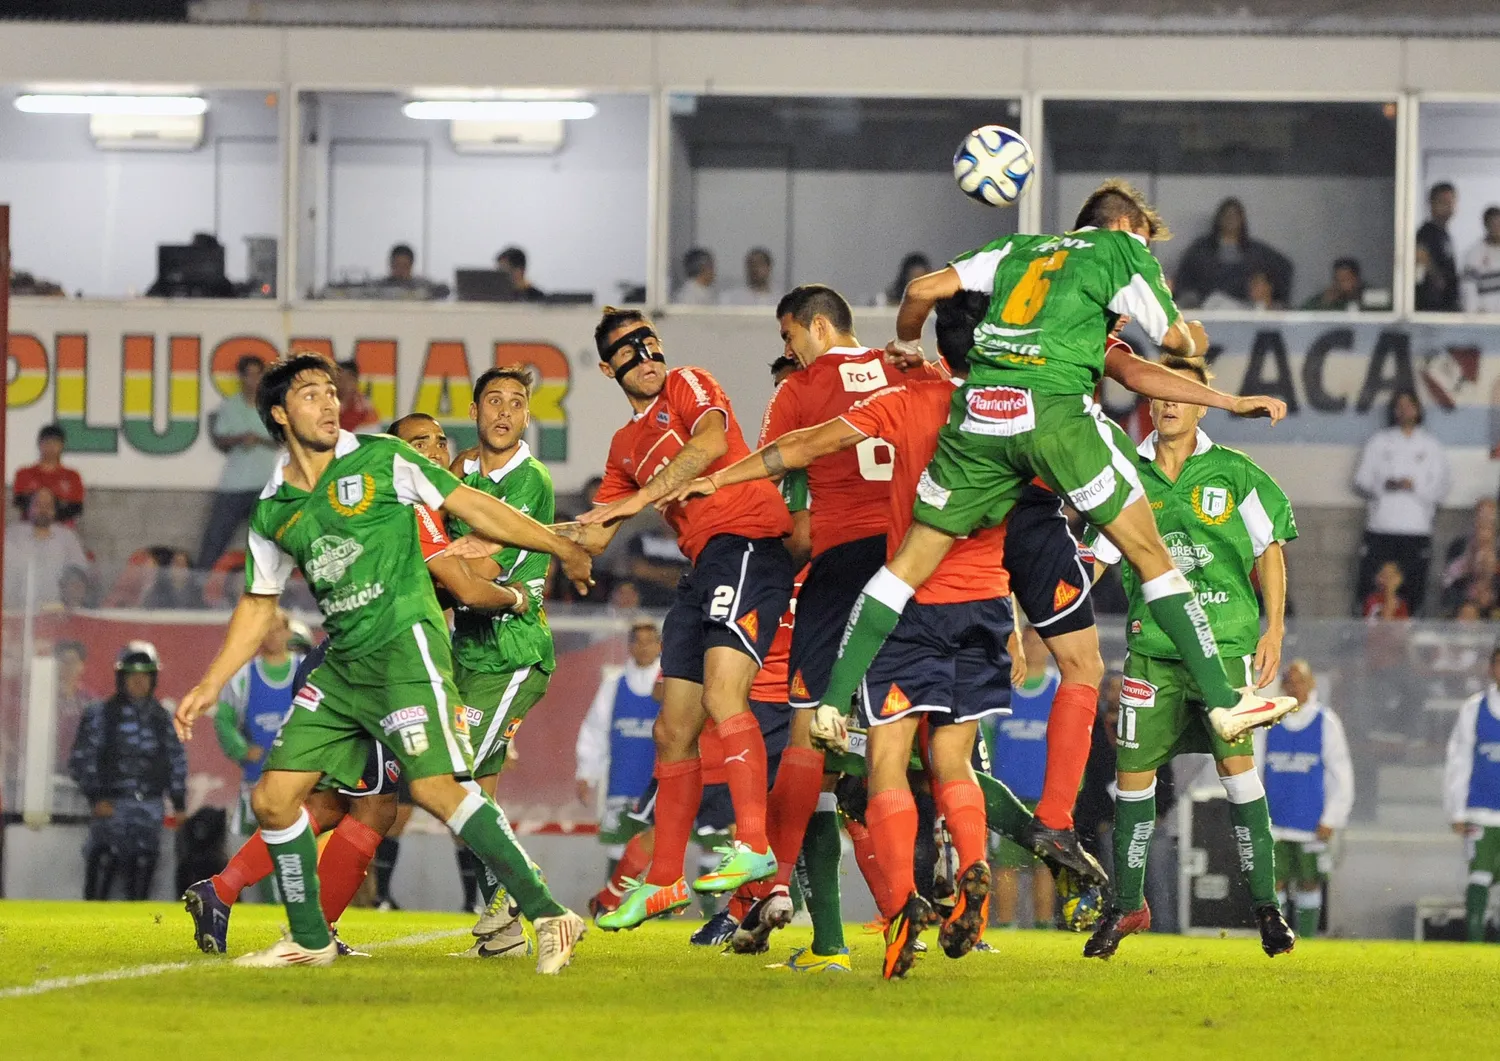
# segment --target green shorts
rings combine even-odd
[[[550,674],[533,665],[514,670],[495,672],[472,671],[461,667],[455,670],[455,679],[465,707],[465,715],[474,746],[474,777],[484,777],[498,774],[505,760],[510,744],[526,715],[543,698],[550,680]]]
[[[1039,395],[1018,387],[969,385],[955,389],[949,421],[940,429],[937,450],[920,480],[913,514],[917,521],[960,538],[980,528],[1001,525],[1013,507],[1024,486],[1038,477],[1098,527],[1111,523],[1129,503],[1144,494],[1135,466],[1135,447],[1121,429],[1088,397]]]
[[[1180,754],[1209,753],[1218,762],[1232,756],[1254,754],[1249,732],[1230,745],[1218,737],[1209,722],[1201,693],[1184,663],[1131,654],[1126,657],[1117,728],[1117,770],[1128,773],[1153,771]],[[1252,657],[1241,657],[1238,662],[1225,658],[1226,668],[1240,668],[1238,677],[1228,671],[1231,688],[1249,684]]]
[[[362,658],[346,662],[333,651],[312,673],[297,697],[267,757],[265,770],[322,772],[325,787],[356,788],[364,771],[372,739],[381,739],[399,760],[406,780],[468,773],[473,758],[463,706],[452,681],[450,644],[446,630],[420,622]]]
[[[1000,835],[995,850],[994,863],[997,869],[1023,870],[1043,864],[1030,850],[1022,847],[1007,837]],[[1021,800],[1020,802],[1029,810],[1034,812],[1039,800]]]
[[[1289,882],[1319,882],[1327,880],[1331,866],[1329,853],[1326,843],[1318,842],[1275,841],[1274,850],[1275,878],[1278,884]]]

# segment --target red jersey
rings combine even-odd
[[[763,446],[791,431],[814,426],[840,416],[861,399],[884,388],[911,380],[942,378],[939,368],[928,363],[910,372],[885,364],[882,351],[867,348],[833,348],[779,385],[765,414],[759,445]],[[874,437],[856,447],[817,459],[806,470],[810,502],[812,556],[843,543],[884,533],[888,527],[885,508],[894,454],[889,441]]]
[[[12,492],[16,504],[24,510],[31,496],[40,489],[46,489],[53,494],[56,502],[56,520],[72,525],[80,514],[85,494],[83,482],[78,472],[61,465],[49,469],[39,464],[22,468],[17,471]]]
[[[805,566],[795,577],[791,600],[787,611],[781,618],[777,631],[761,669],[756,674],[749,693],[749,699],[764,703],[779,704],[787,703],[789,699],[789,653],[796,607],[797,596],[807,575],[809,567]]]
[[[854,406],[841,417],[852,427],[866,436],[884,438],[896,447],[895,461],[885,514],[889,558],[895,554],[911,523],[919,478],[936,451],[938,430],[947,422],[954,384],[949,381],[918,381],[884,391]],[[922,604],[947,604],[983,600],[1009,595],[1009,577],[1004,567],[1005,527],[982,529],[956,542],[931,578],[916,591],[915,600]]]
[[[450,542],[442,523],[428,506],[419,503],[412,506],[416,517],[419,535],[419,543],[425,563],[430,561],[445,551]]]
[[[701,368],[672,368],[658,397],[613,436],[603,479],[594,504],[605,504],[624,498],[650,482],[686,445],[701,417],[714,410],[724,413],[727,423],[728,451],[703,472],[706,476],[750,454],[727,396],[713,377]],[[776,486],[768,481],[757,481],[670,506],[664,516],[677,535],[679,549],[693,562],[712,536],[728,533],[750,538],[784,537],[792,532],[791,518]]]

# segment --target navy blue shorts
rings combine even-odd
[[[878,653],[860,688],[860,708],[866,722],[875,727],[921,712],[929,713],[932,726],[971,721],[1010,709],[1010,660],[1006,643],[1014,624],[1008,599],[996,598],[982,601],[951,604],[908,604],[895,628]]]
[[[700,554],[692,570],[679,581],[676,598],[663,623],[662,676],[702,684],[704,676],[704,656],[708,649],[724,645],[741,651],[762,665],[790,600],[795,572],[792,559],[779,538],[753,539],[725,533],[711,538]]]
[[[865,585],[886,561],[887,539],[883,534],[846,542],[827,550],[812,560],[796,604],[796,616],[789,653],[790,703],[794,708],[811,709],[821,704],[849,617]]]
[[[1078,544],[1069,530],[1059,496],[1032,484],[1025,487],[1006,524],[1005,565],[1010,577],[1011,593],[1029,622],[1044,639],[1094,627],[1095,619],[1091,597],[1092,571],[1081,561]]]
[[[400,761],[380,741],[372,741],[364,770],[356,787],[337,789],[341,794],[356,798],[380,795],[396,792],[404,793],[406,798],[402,802],[411,802],[403,782]]]

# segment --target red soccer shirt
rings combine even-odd
[[[792,597],[787,612],[782,616],[777,631],[761,669],[756,673],[749,695],[750,699],[764,703],[781,704],[789,702],[789,653],[796,607],[796,600],[809,569],[805,566],[795,577]]]
[[[13,486],[13,495],[18,505],[28,504],[31,495],[44,488],[52,493],[56,502],[56,519],[72,525],[80,514],[85,495],[85,489],[80,475],[76,470],[60,465],[51,469],[38,464],[18,469]]]
[[[648,483],[685,447],[701,417],[714,410],[724,413],[727,423],[728,451],[703,472],[706,476],[743,458],[750,452],[726,394],[712,376],[700,368],[672,368],[662,389],[652,404],[614,434],[601,487],[595,496],[595,504],[606,504],[628,496]],[[792,532],[791,518],[777,488],[768,481],[757,481],[670,506],[664,516],[677,535],[679,548],[693,562],[712,536],[728,533],[750,538],[784,537]]]
[[[412,506],[416,517],[419,534],[419,543],[425,563],[444,552],[450,542],[442,524],[430,508],[422,504],[416,504]]]
[[[763,446],[793,430],[815,426],[840,416],[863,398],[886,387],[912,380],[942,378],[938,367],[928,364],[908,372],[885,364],[882,351],[865,348],[834,348],[785,380],[776,391],[765,415],[759,444]],[[857,447],[818,459],[807,470],[813,556],[846,542],[886,533],[886,506],[893,456],[890,442],[874,436]]]
[[[954,384],[947,381],[918,381],[884,391],[854,406],[841,417],[853,428],[866,436],[883,438],[895,446],[896,454],[885,514],[889,558],[895,554],[911,523],[919,478],[936,450],[938,431],[948,419]],[[946,604],[984,600],[1009,594],[1009,579],[1004,564],[1005,527],[986,528],[956,542],[932,577],[916,591],[915,600],[922,604]]]

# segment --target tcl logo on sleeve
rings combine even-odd
[[[1155,705],[1156,687],[1152,684],[1139,678],[1125,677],[1122,683],[1120,702],[1122,706],[1137,707],[1151,707]]]
[[[879,359],[867,362],[851,363],[843,363],[838,366],[845,391],[863,393],[878,390],[888,385],[883,363]]]
[[[1035,413],[1030,392],[1023,389],[1001,386],[971,388],[966,394],[967,414],[959,429],[971,433],[998,436],[1011,436],[1032,431],[1035,426]]]

